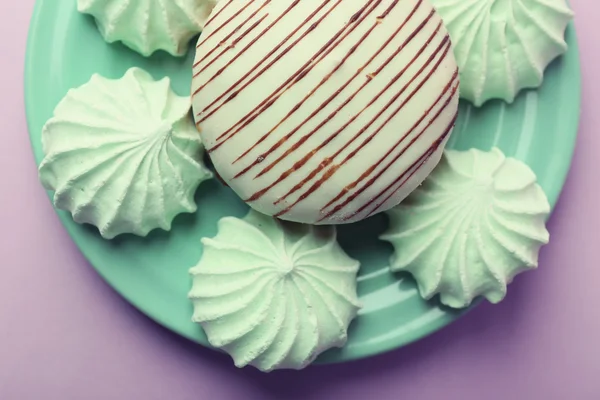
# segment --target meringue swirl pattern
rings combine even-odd
[[[407,271],[416,279],[422,297],[429,299],[439,292],[442,304],[457,308],[468,306],[480,294],[495,304],[505,297],[508,285],[517,274],[537,267],[540,247],[549,242],[549,234],[545,226],[545,221],[550,211],[550,206],[544,193],[536,181],[536,176],[527,165],[513,158],[508,158],[497,148],[488,153],[473,149],[467,152],[447,150],[440,164],[423,185],[401,204],[388,212],[390,219],[390,229],[381,237],[393,245],[395,251],[390,261],[392,271]]]
[[[107,42],[111,43],[119,41],[133,50],[147,57],[151,55],[158,50],[163,50],[175,56],[184,56],[189,48],[189,41],[202,30],[211,12],[218,0],[78,0],[78,11],[95,17],[98,28]]]
[[[490,99],[499,98],[511,103],[521,89],[538,87],[542,84],[545,67],[554,59],[568,50],[564,37],[565,29],[574,16],[565,0],[431,0],[444,21],[452,39],[454,51],[460,72],[460,96],[479,106]]]
[[[356,288],[356,279],[359,263],[346,255],[336,241],[336,227],[317,227],[285,222],[252,211],[243,219],[227,217],[220,220],[218,234],[214,239],[203,238],[204,251],[200,263],[189,271],[193,277],[193,286],[189,295],[194,305],[193,321],[201,324],[211,344],[228,352],[238,367],[251,365],[263,371],[278,369],[300,369],[306,367],[322,352],[333,347],[342,347],[347,339],[347,328],[359,309]]]
[[[121,80],[112,80],[96,75],[86,84],[79,88],[71,90],[55,109],[54,115],[46,124],[41,135],[45,156],[39,168],[40,179],[46,189],[54,191],[54,203],[57,208],[71,212],[75,222],[92,224],[97,227],[104,238],[111,239],[120,234],[129,233],[145,236],[155,228],[170,230],[173,217],[184,212],[191,213],[197,210],[194,195],[200,183],[213,175],[202,163],[203,148],[190,114],[190,97],[178,97],[171,89],[168,77],[156,82],[146,71],[132,67]]]

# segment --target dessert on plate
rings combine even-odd
[[[478,107],[490,99],[500,99],[512,103],[519,91],[526,88],[536,88],[542,84],[544,71],[550,62],[567,50],[567,45],[564,39],[565,29],[574,16],[565,0],[430,0],[443,18],[452,39],[454,51],[460,70],[460,95]]]
[[[77,0],[77,5],[80,12],[92,15],[95,19],[100,32],[108,43],[121,42],[126,46],[146,57],[151,55],[158,50],[163,50],[174,56],[184,56],[187,52],[190,41],[196,35],[201,32],[208,17],[218,0]]]
[[[200,134],[217,172],[231,188],[255,210],[285,220],[316,224],[339,224],[356,222],[395,206],[422,182],[438,162],[456,120],[458,101],[458,69],[452,53],[450,39],[440,18],[428,1],[418,0],[389,1],[363,0],[298,1],[234,0],[217,3],[212,21],[199,40],[193,72],[192,92],[194,113]]]
[[[540,247],[549,242],[549,234],[544,223],[551,210],[545,194],[536,182],[536,176],[527,165],[515,159],[507,157],[497,148],[489,152],[472,149],[466,152],[447,150],[441,162],[421,187],[414,192],[400,205],[389,211],[390,227],[380,239],[391,242],[395,250],[390,261],[390,269],[395,272],[406,271],[413,275],[424,298],[429,299],[438,293],[442,303],[451,307],[461,308],[469,306],[475,297],[483,296],[495,304],[505,297],[508,285],[517,274],[537,267]]]
[[[306,367],[321,353],[330,348],[343,346],[347,339],[347,328],[359,309],[359,303],[356,292],[359,263],[346,255],[337,242],[335,226],[322,227],[283,222],[268,216],[252,211],[243,219],[231,217],[221,219],[217,237],[203,239],[203,255],[198,265],[191,269],[193,284],[190,294],[194,307],[193,320],[201,324],[211,344],[228,352],[238,367],[252,365],[264,371],[286,368],[299,369]]]
[[[158,81],[141,68],[132,68],[118,81],[94,75],[88,83],[67,93],[42,131],[44,157],[39,170],[40,180],[53,194],[55,207],[70,212],[75,222],[94,224],[106,240],[128,232],[145,237],[154,228],[169,230],[176,214],[196,212],[195,191],[213,173],[202,164],[205,147],[218,176],[252,209],[245,218],[222,217],[215,237],[202,239],[198,264],[190,269],[192,287],[188,295],[193,307],[193,318],[213,346],[229,353],[238,367],[251,365],[263,371],[306,368],[321,352],[346,344],[349,327],[360,307],[357,274],[360,265],[339,246],[335,234],[346,225],[386,211],[389,228],[380,238],[394,247],[388,270],[412,274],[423,299],[456,308],[468,307],[479,296],[495,303],[505,298],[508,283],[521,272],[537,267],[539,249],[550,240],[545,221],[551,209],[533,171],[525,163],[504,155],[499,149],[460,151],[444,150],[457,118],[459,96],[480,107],[492,97],[512,102],[521,89],[540,85],[546,64],[566,50],[564,30],[572,15],[564,0],[222,0],[78,0],[79,11],[95,16],[100,33],[110,42],[118,40],[146,57],[161,49],[175,56],[184,56],[189,40],[204,29],[195,49],[190,96],[180,97],[171,90],[169,77]]]
[[[147,72],[133,67],[120,80],[113,80],[94,75],[88,83],[69,92],[56,108],[53,116],[45,125],[42,135],[45,157],[39,168],[40,179],[46,189],[54,191],[53,201],[56,207],[71,213],[75,222],[93,224],[104,238],[111,239],[124,232],[144,236],[157,227],[169,231],[175,215],[197,211],[194,194],[200,183],[213,175],[203,166],[203,148],[190,115],[190,97],[179,97],[171,89],[168,77],[156,82]]]

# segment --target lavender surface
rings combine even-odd
[[[600,145],[600,115],[595,108],[600,102],[600,80],[595,77],[600,60],[597,17],[600,13],[600,3],[594,0],[572,0],[580,45],[584,86],[581,129],[571,173],[550,224],[551,244],[542,250],[539,271],[520,276],[511,287],[507,299],[496,307],[485,303],[454,324],[413,345],[375,358],[340,365],[312,367],[302,372],[281,372],[265,375],[251,369],[238,371],[227,357],[191,343],[153,323],[127,303],[108,286],[85,261],[65,231],[39,183],[25,123],[22,82],[26,37],[34,0],[0,1],[1,33],[0,117],[4,142],[0,163],[2,239],[0,243],[3,276],[0,280],[0,396],[2,400],[139,399],[149,400],[248,399],[469,399],[566,399],[591,400],[600,398],[600,307],[598,303],[600,275],[600,243],[596,236],[600,225],[600,184],[597,174]]]

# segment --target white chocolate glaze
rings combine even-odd
[[[193,77],[193,106],[198,129],[217,170],[227,184],[256,210],[288,220],[318,224],[355,222],[395,206],[419,185],[437,164],[455,121],[458,102],[458,71],[446,30],[428,0],[325,0],[321,1],[269,0],[223,0],[217,5],[199,41]]]

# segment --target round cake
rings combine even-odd
[[[246,202],[257,211],[283,219],[312,224],[351,223],[389,209],[399,203],[427,177],[439,161],[457,115],[459,78],[450,40],[440,18],[428,0],[326,0],[317,2],[292,0],[223,0],[218,3],[207,23],[198,44],[192,84],[193,105],[197,128],[219,175]]]

